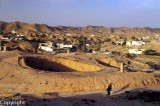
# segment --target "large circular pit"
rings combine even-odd
[[[32,68],[45,71],[58,72],[76,72],[74,71],[81,72],[92,72],[99,71],[101,68],[98,66],[93,64],[89,64],[83,61],[79,61],[78,59],[72,58],[56,57],[25,57],[23,60],[26,66]]]

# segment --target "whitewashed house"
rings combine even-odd
[[[3,37],[0,39],[5,40],[10,40],[10,38],[8,37]]]
[[[71,34],[67,33],[66,36],[71,36]]]
[[[14,30],[13,29],[11,33],[14,34],[17,32]]]
[[[114,43],[116,43],[116,45],[121,45],[125,44],[125,41],[118,41]]]
[[[8,41],[12,39],[13,38],[11,38],[7,36],[2,36],[1,40],[4,41]]]
[[[59,47],[57,48],[72,48],[74,46],[71,45],[60,43],[55,44]]]
[[[24,37],[26,35],[20,34],[15,36],[19,37]]]
[[[126,45],[131,46],[132,45],[137,46],[141,46],[145,45],[145,42],[141,41],[130,41],[132,42],[127,41],[126,44]]]
[[[142,46],[145,45],[145,42],[141,41],[132,41],[132,45]]]
[[[72,48],[74,46],[65,44],[64,43],[63,48]]]
[[[129,49],[129,54],[144,54],[142,53],[146,50],[142,49]]]
[[[86,44],[86,46],[90,46],[90,44]]]
[[[21,37],[24,37],[26,35],[20,34]]]
[[[63,43],[58,43],[56,44],[58,48],[63,48]]]
[[[92,51],[93,54],[97,54],[99,52],[96,51]]]
[[[132,42],[130,41],[126,41],[126,45],[131,46],[132,44]]]
[[[47,51],[48,52],[52,52],[53,51],[53,47],[52,43],[40,43],[38,48],[41,50]]]
[[[92,34],[93,35],[89,35],[92,37],[96,36]]]

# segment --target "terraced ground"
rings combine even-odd
[[[1,60],[0,65],[0,91],[3,93],[12,93],[33,94],[38,95],[46,93],[55,92],[73,92],[88,91],[101,90],[105,90],[109,83],[113,83],[113,89],[120,89],[124,87],[132,88],[134,87],[138,88],[140,87],[158,84],[160,83],[160,76],[159,72],[154,72],[150,73],[144,72],[129,72],[121,73],[119,72],[112,71],[112,67],[108,66],[105,66],[106,68],[102,70],[98,69],[104,68],[101,64],[97,63],[92,67],[90,67],[89,63],[85,63],[86,61],[79,60],[75,59],[75,56],[64,57],[58,58],[54,56],[55,55],[51,56],[50,61],[57,61],[57,64],[59,60],[54,59],[58,59],[62,60],[59,63],[62,67],[61,71],[64,71],[62,72],[53,72],[42,70],[32,69],[34,68],[23,67],[19,65],[19,59],[22,55],[20,53],[16,52],[7,52],[5,53],[1,53],[0,56]],[[68,67],[70,67],[74,68],[78,67],[84,72],[76,72],[78,71],[73,72],[65,71],[64,65],[68,65]],[[34,64],[36,63],[33,59],[30,64]],[[99,71],[96,72],[91,72],[92,69],[94,71],[94,69]],[[89,58],[92,56],[88,56],[90,61],[94,59]],[[72,61],[76,63],[71,64]],[[94,62],[93,61],[91,66],[92,66]],[[67,61],[71,61],[70,63]],[[58,67],[59,69],[60,71],[60,67]],[[90,70],[87,72],[85,71]],[[113,70],[115,70],[114,67]],[[70,58],[72,57],[73,59]],[[86,66],[87,68],[84,67]]]

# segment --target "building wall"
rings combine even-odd
[[[130,49],[129,52],[131,54],[142,54],[143,52],[141,50],[135,49]]]
[[[126,45],[130,45],[141,46],[145,44],[145,42],[141,41],[134,41],[130,42],[126,42]]]
[[[43,50],[50,52],[53,51],[53,47],[50,47],[43,46],[39,47],[42,51]]]
[[[134,45],[141,46],[145,44],[145,42],[139,41],[132,41],[132,45]]]
[[[53,51],[53,47],[51,43],[40,43],[38,48],[42,50],[50,52]]]

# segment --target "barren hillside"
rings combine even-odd
[[[19,32],[22,32],[27,33],[31,31],[34,32],[39,32],[56,33],[68,33],[85,34],[95,34],[100,35],[98,34],[104,35],[108,35],[112,34],[119,35],[147,35],[160,34],[160,28],[151,28],[147,27],[143,28],[133,28],[121,27],[109,28],[101,26],[94,26],[78,27],[74,27],[58,26],[54,26],[54,27],[46,25],[47,24],[31,24],[23,22],[17,22],[19,21],[13,22],[8,23],[6,22],[0,21],[0,31],[10,31],[15,30]]]

